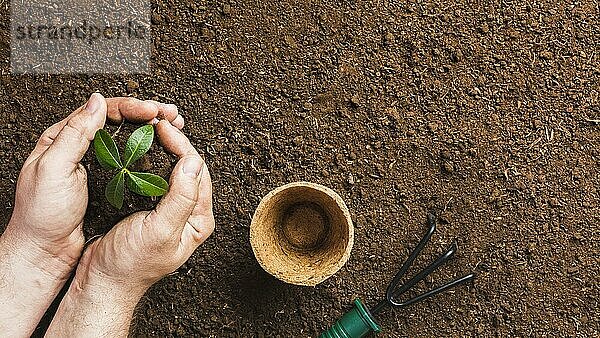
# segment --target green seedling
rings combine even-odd
[[[124,161],[122,161],[115,143],[113,139],[109,133],[102,129],[98,130],[93,141],[96,157],[102,167],[109,170],[119,170],[116,174],[106,186],[105,195],[108,201],[117,209],[121,209],[123,204],[125,185],[130,190],[138,195],[150,197],[164,195],[168,189],[168,184],[162,177],[148,173],[130,171],[128,168],[135,162],[141,158],[151,147],[154,137],[154,128],[150,124],[136,129],[129,138],[126,144],[124,154]]]

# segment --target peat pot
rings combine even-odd
[[[336,273],[348,260],[353,245],[354,235],[353,224],[347,206],[336,192],[324,186],[307,182],[295,182],[276,188],[263,198],[255,212],[250,227],[250,242],[257,260],[264,270],[282,281],[297,285],[314,286]]]

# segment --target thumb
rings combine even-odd
[[[95,135],[96,131],[103,127],[106,119],[107,109],[106,99],[100,93],[93,93],[85,106],[74,113],[64,126],[43,156],[47,158],[48,161],[53,163],[57,166],[63,166],[66,164],[70,169],[74,169],[84,156],[89,146]]]
[[[162,228],[160,233],[177,234],[178,240],[185,225],[193,211],[198,201],[199,184],[201,176],[201,172],[204,162],[198,154],[193,154],[182,157],[174,169],[169,190],[159,203],[155,211],[156,222],[155,226]]]

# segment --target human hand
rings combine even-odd
[[[134,308],[147,289],[158,280],[180,267],[214,230],[214,219],[212,209],[212,184],[207,166],[187,138],[167,121],[161,121],[156,126],[159,139],[166,150],[181,157],[171,174],[169,190],[159,203],[155,210],[135,213],[114,226],[108,233],[88,246],[79,262],[74,279],[57,312],[47,335],[90,336],[101,333],[110,336],[126,335]]]
[[[99,94],[93,94],[85,106],[80,107],[65,119],[52,126],[43,133],[33,151],[24,164],[17,183],[14,212],[3,236],[10,237],[17,248],[25,248],[24,252],[36,253],[55,259],[61,264],[72,268],[80,256],[84,241],[82,230],[83,220],[88,201],[87,176],[85,169],[80,162],[94,137],[96,131],[103,127],[107,118],[112,122],[120,123],[124,119],[139,123],[150,122],[158,116],[172,120],[175,125],[183,128],[183,120],[174,105],[168,105],[152,101],[142,101],[131,98],[115,98],[105,99]],[[63,274],[65,269],[59,269],[55,272]]]
[[[43,133],[35,148],[25,163],[18,179],[14,209],[11,219],[0,239],[0,336],[29,337],[41,317],[64,284],[80,256],[84,242],[82,231],[83,218],[87,205],[87,177],[85,169],[80,163],[96,131],[104,126],[106,119],[118,123],[125,119],[134,122],[146,122],[157,123],[156,118],[166,118],[181,129],[184,122],[174,105],[168,105],[152,101],[142,101],[131,98],[119,98],[105,99],[99,94],[93,94],[85,106],[80,107],[65,119],[51,127]]]
[[[102,283],[110,283],[131,289],[145,290],[158,280],[180,267],[191,255],[198,246],[213,232],[214,224],[212,209],[212,187],[210,175],[207,166],[185,135],[165,120],[156,125],[158,137],[166,150],[176,155],[180,158],[171,175],[169,190],[154,210],[135,213],[114,226],[106,235],[89,245],[80,262],[75,279],[79,283],[85,284],[89,280],[101,277]]]

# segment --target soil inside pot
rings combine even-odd
[[[315,203],[304,203],[294,204],[285,211],[283,221],[281,225],[281,229],[284,237],[290,245],[299,250],[312,250],[322,245],[329,233],[331,227],[329,218],[321,206]]]

